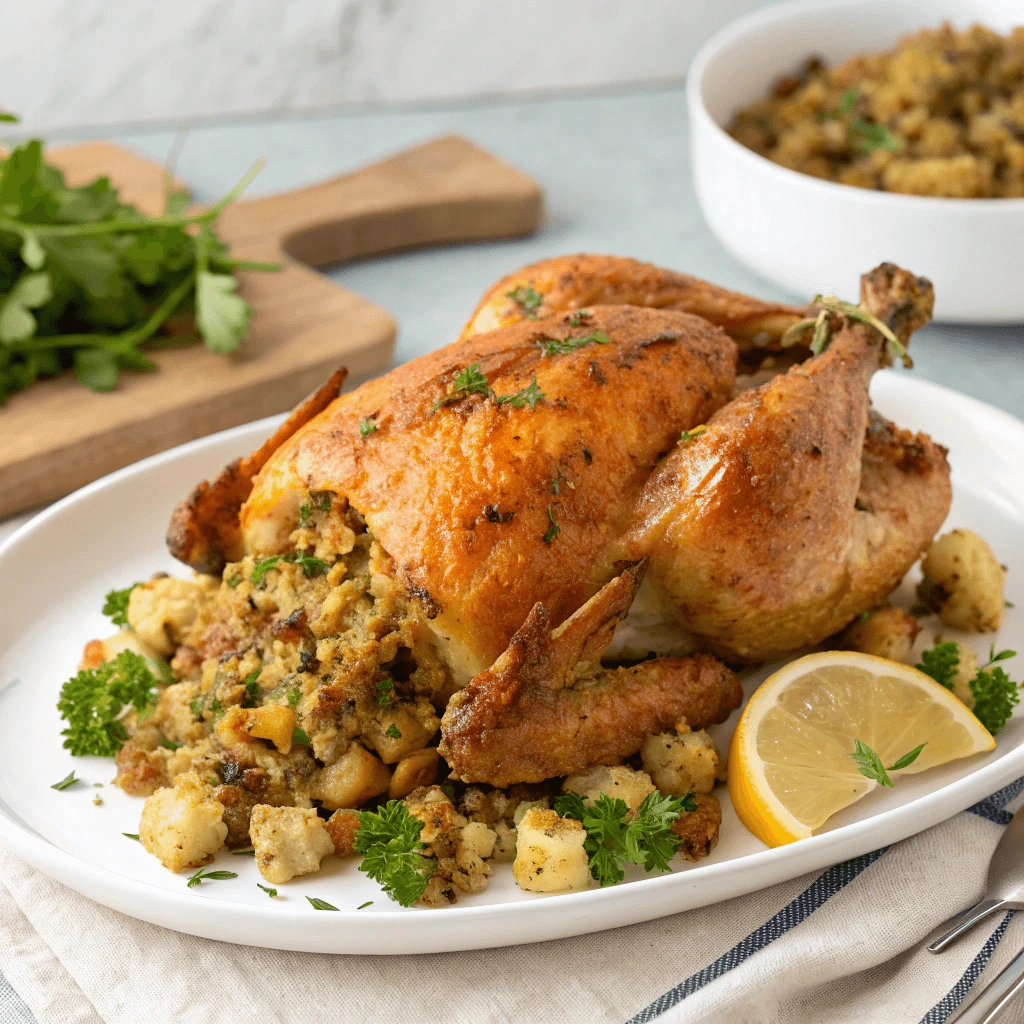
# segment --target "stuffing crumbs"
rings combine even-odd
[[[606,835],[640,832],[668,856],[704,857],[717,841],[721,814],[711,788],[724,776],[712,739],[680,722],[675,732],[649,737],[634,766],[597,767],[567,779],[500,789],[443,781],[449,773],[438,751],[440,716],[454,688],[420,604],[395,582],[395,567],[355,512],[328,492],[313,492],[302,505],[289,552],[229,563],[220,578],[177,579],[162,575],[108,597],[108,614],[124,627],[116,636],[88,644],[74,692],[91,693],[90,729],[99,706],[115,708],[111,721],[101,724],[103,743],[116,751],[117,785],[130,795],[145,797],[137,838],[172,872],[200,869],[224,849],[250,848],[263,879],[274,887],[318,870],[325,856],[363,856],[360,866],[402,905],[442,906],[485,889],[494,864],[511,863],[519,886],[535,892],[566,891],[617,878],[594,865],[628,860],[628,849],[587,833],[587,811],[558,813],[559,800],[599,807]],[[130,670],[132,687],[116,689]],[[120,705],[106,699],[123,691]],[[95,696],[105,686],[105,703]]]
[[[742,144],[778,164],[803,173],[859,187],[909,194],[959,198],[1024,196],[1024,27],[1014,28],[1006,38],[977,24],[960,33],[947,23],[935,30],[922,30],[901,40],[892,51],[857,55],[832,68],[812,57],[799,74],[779,79],[771,95],[738,111],[729,133]]]

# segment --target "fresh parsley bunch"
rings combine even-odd
[[[558,814],[579,820],[588,834],[583,846],[589,857],[591,875],[603,886],[617,884],[625,878],[624,866],[627,861],[643,867],[645,871],[668,870],[671,859],[678,850],[679,838],[670,828],[684,811],[694,811],[698,808],[691,792],[678,799],[654,791],[646,797],[634,815],[630,816],[628,805],[622,800],[601,794],[593,804],[587,805],[579,795],[570,793],[555,798],[554,807]]]
[[[354,837],[355,850],[364,856],[358,868],[379,883],[389,897],[405,907],[411,906],[423,895],[434,868],[434,861],[421,854],[425,846],[420,837],[424,824],[412,815],[401,800],[390,800],[376,812],[366,811],[359,812],[360,826]]]
[[[275,270],[276,265],[233,260],[213,230],[219,213],[239,195],[260,167],[256,166],[229,193],[202,214],[188,214],[189,193],[168,189],[164,215],[151,218],[122,200],[105,176],[79,188],[68,186],[61,171],[46,163],[40,139],[17,144],[0,162],[0,405],[10,394],[70,367],[81,384],[99,392],[114,388],[121,370],[157,370],[142,348],[192,339],[191,335],[155,337],[174,313],[192,313],[197,331],[209,349],[226,353],[238,348],[252,311],[236,291],[235,270]]]
[[[157,700],[157,679],[143,656],[125,649],[113,659],[94,669],[80,671],[62,686],[57,708],[68,725],[61,733],[65,738],[63,746],[76,756],[114,757],[130,736],[122,719],[133,708],[141,717],[151,711]]]

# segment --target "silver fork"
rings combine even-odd
[[[951,920],[946,930],[927,947],[930,952],[939,953],[981,921],[1000,910],[1024,909],[1024,808],[1016,813],[1003,834],[990,862],[984,899]],[[947,1020],[947,1024],[993,1024],[1024,990],[1024,949],[1014,958],[991,983],[978,992],[973,992]]]

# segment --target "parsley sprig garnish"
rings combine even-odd
[[[569,336],[563,339],[543,339],[538,342],[545,356],[549,357],[567,354],[592,343],[604,345],[611,343],[604,330],[598,329],[589,334],[576,337]]]
[[[124,589],[110,591],[106,595],[102,611],[111,621],[116,626],[125,627],[129,625],[127,618],[127,610],[131,592],[137,587],[143,584],[135,583]]]
[[[554,808],[558,814],[581,821],[587,833],[584,848],[588,855],[591,875],[603,886],[616,884],[624,879],[624,865],[628,862],[641,866],[647,871],[668,870],[671,859],[678,850],[679,838],[670,828],[684,811],[695,811],[697,805],[691,792],[677,799],[654,791],[646,797],[634,815],[630,815],[628,806],[623,800],[602,794],[589,806],[578,794],[563,794],[555,799]]]
[[[948,641],[935,644],[932,648],[922,651],[921,662],[915,667],[949,690],[953,690],[959,667],[959,650],[957,642]]]
[[[175,313],[193,310],[196,329],[208,348],[220,352],[237,350],[252,311],[236,292],[235,270],[278,270],[278,265],[234,260],[213,231],[218,217],[238,197],[261,167],[258,163],[223,198],[201,213],[187,213],[188,193],[168,191],[164,215],[150,217],[125,202],[105,177],[82,186],[69,187],[59,169],[45,161],[42,142],[37,139],[17,144],[0,162],[0,404],[10,394],[71,365],[80,384],[101,392],[115,387],[121,370],[157,370],[143,349]]]
[[[906,753],[886,769],[880,757],[871,747],[864,743],[859,739],[855,739],[855,750],[851,755],[858,765],[858,771],[867,778],[871,779],[888,788],[893,788],[893,783],[887,772],[905,769],[916,760],[927,743],[922,743]]]
[[[904,138],[881,123],[854,117],[849,120],[848,125],[849,136],[856,150],[860,153],[866,155],[878,150],[884,150],[894,153],[900,152],[907,146]]]
[[[434,403],[431,411],[435,412],[442,406],[474,394],[479,394],[492,399],[499,405],[507,404],[518,409],[528,405],[532,411],[540,400],[545,398],[544,392],[539,388],[535,373],[530,384],[517,392],[498,396],[491,388],[488,378],[481,372],[479,363],[473,363],[459,372],[450,386],[447,395]]]
[[[366,438],[378,430],[378,425],[370,418],[362,418],[359,422],[359,430],[361,438]]]
[[[525,285],[516,288],[506,293],[506,297],[510,298],[518,305],[525,316],[529,319],[537,319],[536,311],[543,304],[543,296],[530,285]]]
[[[535,373],[530,385],[514,393],[503,395],[494,395],[494,399],[499,405],[508,404],[518,409],[528,405],[531,410],[545,397],[544,393],[538,385]]]
[[[422,855],[425,846],[420,837],[424,824],[412,815],[401,800],[391,800],[376,811],[359,811],[360,827],[354,838],[355,851],[364,857],[358,868],[381,885],[385,893],[392,899],[406,907],[412,906],[422,895],[434,870],[434,861]]]
[[[1020,702],[1019,685],[1012,680],[998,663],[1016,657],[1016,651],[1007,649],[999,652],[991,644],[989,659],[985,664],[980,666],[968,684],[973,700],[971,711],[993,737],[1001,730],[1012,715],[1014,707]],[[959,647],[954,641],[944,641],[921,653],[921,663],[915,666],[947,689],[953,690],[959,668]]]
[[[113,659],[94,669],[84,669],[63,684],[57,706],[62,718],[68,723],[62,734],[65,738],[63,746],[76,756],[114,757],[130,736],[121,719],[133,708],[141,718],[151,711],[157,700],[157,680],[144,657],[124,649]]]
[[[278,890],[273,887],[268,887],[256,882],[256,886],[267,894],[269,898],[276,898],[278,894]]]

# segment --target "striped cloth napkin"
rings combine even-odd
[[[939,957],[925,952],[921,942],[942,922],[981,896],[989,858],[1024,788],[1024,779],[917,837],[825,870],[727,903],[640,925],[546,944],[440,955],[346,958],[235,946],[168,931],[112,912],[60,885],[0,848],[0,970],[24,1005],[0,988],[0,1024],[24,1024],[30,1010],[40,1024],[134,1024],[145,1018],[192,1024],[287,1024],[318,1020],[375,1024],[509,1024],[513,1022],[713,1024],[942,1024],[979,977],[992,977],[1024,944],[1024,914],[986,922]],[[1003,1019],[1024,1024],[1024,1002]]]

